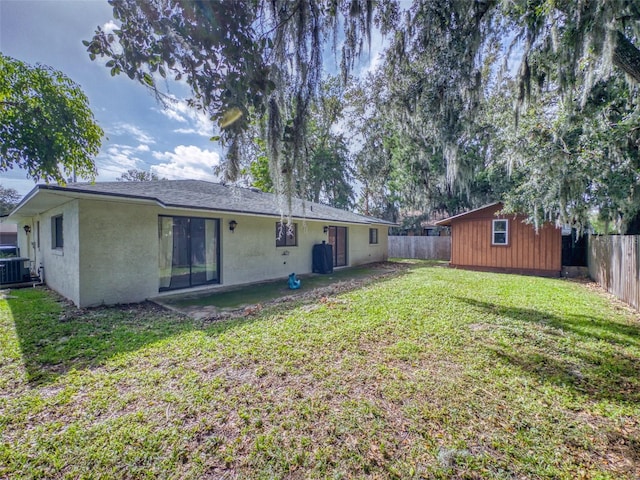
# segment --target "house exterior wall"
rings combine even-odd
[[[25,223],[31,225],[31,233],[28,238],[30,245],[28,245],[26,236],[22,235],[21,238],[25,238],[25,248],[21,247],[21,254],[28,257],[35,262],[35,267],[44,266],[44,281],[50,288],[72,301],[77,305],[81,306],[79,261],[80,249],[79,226],[79,200],[70,200],[69,202],[45,212]],[[63,215],[63,249],[52,249],[52,218],[59,215]],[[40,225],[40,247],[37,247],[37,221]],[[36,243],[35,249],[32,242]]]
[[[36,218],[39,220],[41,216],[31,218],[22,218],[17,224],[18,229],[16,233],[16,244],[19,248],[20,252],[20,256],[28,258],[32,263],[34,273],[37,272],[38,268],[43,261],[43,254],[45,247],[49,249],[51,248],[50,236],[47,237],[47,241],[39,246],[36,241],[37,239],[37,235],[36,228],[37,222]],[[24,226],[28,225],[31,229],[31,232],[27,234],[24,230]]]
[[[17,234],[16,244],[20,251],[21,256],[31,258],[33,250],[30,245],[30,238],[28,238],[23,229],[24,225],[31,225],[31,219],[27,219],[27,221],[21,222],[17,224],[19,231],[15,233]]]
[[[524,217],[509,215],[495,215],[503,206],[496,205],[489,208],[474,212],[456,219],[451,223],[452,235],[451,266],[457,267],[547,275],[559,275],[561,270],[561,231],[550,224],[545,224],[537,233],[532,225],[523,222]],[[509,223],[508,245],[492,245],[492,223],[493,219],[507,219]]]
[[[155,206],[116,202],[103,202],[92,200],[81,200],[79,210],[80,266],[80,307],[104,304],[126,303],[139,302],[157,294],[159,281],[158,258],[158,217]]]
[[[352,266],[366,263],[387,260],[387,227],[378,227],[379,244],[369,246],[369,225],[359,225],[294,219],[297,229],[298,239],[297,246],[276,247],[276,224],[280,219],[237,214],[211,215],[195,215],[210,218],[220,218],[221,254],[221,285],[230,286],[288,277],[289,273],[303,274],[312,273],[312,246],[329,240],[323,230],[326,225],[347,226],[348,265]],[[230,220],[235,220],[238,224],[234,232],[229,231]],[[172,214],[162,211],[166,215]]]
[[[183,216],[220,219],[220,286],[232,286],[286,277],[291,273],[301,274],[312,273],[312,246],[328,239],[323,230],[328,222],[296,220],[298,236],[297,246],[276,247],[276,218],[249,215],[180,209],[167,209],[154,205],[119,201],[115,199],[106,201],[78,199],[29,219],[35,241],[36,224],[40,222],[41,248],[33,250],[28,256],[43,264],[46,283],[54,290],[73,301],[79,307],[138,302],[160,295],[158,221],[158,216]],[[335,224],[348,228],[348,266],[385,260],[387,256],[387,228],[382,226]],[[61,252],[51,249],[51,217],[63,213],[64,246]],[[378,228],[378,244],[369,245],[369,228]],[[235,220],[238,224],[234,232],[229,231],[230,220]],[[186,290],[172,290],[162,294],[175,294]],[[215,284],[205,288],[216,288]]]
[[[359,225],[348,226],[348,258],[349,266],[353,266],[363,264],[387,260],[388,256],[388,228],[383,226]],[[378,232],[378,244],[369,244],[369,232],[370,228],[377,228]]]
[[[323,231],[323,223],[298,220],[293,220],[297,227],[297,246],[276,247],[276,224],[279,219],[233,215],[226,215],[221,217],[221,238],[222,248],[221,253],[222,275],[221,281],[225,285],[234,285],[286,277],[291,273],[302,274],[311,272],[312,262],[312,246],[327,239]],[[228,225],[233,218],[239,223],[234,233],[230,232]]]

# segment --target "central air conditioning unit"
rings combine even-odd
[[[31,276],[30,273],[30,261],[28,258],[20,257],[16,257],[12,258],[0,258],[0,285],[5,285],[30,281]]]

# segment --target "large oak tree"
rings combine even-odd
[[[114,76],[123,73],[151,89],[162,102],[164,97],[162,78],[186,82],[192,92],[189,102],[192,107],[207,113],[221,130],[219,139],[226,148],[226,178],[234,181],[240,172],[241,160],[252,140],[246,136],[256,116],[266,125],[265,134],[272,175],[287,194],[295,191],[295,178],[302,175],[308,154],[305,148],[305,137],[311,102],[317,93],[320,84],[325,46],[333,40],[343,19],[342,56],[346,70],[361,49],[363,36],[368,32],[373,12],[373,2],[318,1],[314,0],[293,1],[285,0],[266,1],[248,0],[219,1],[164,0],[110,0],[119,28],[111,33],[98,28],[92,40],[85,42],[91,58],[107,57],[106,65]]]
[[[147,0],[110,0],[118,27],[113,33],[99,29],[86,45],[92,58],[104,56],[113,75],[123,73],[153,90],[162,101],[163,77],[185,81],[191,90],[191,106],[208,113],[221,129],[220,139],[227,149],[226,175],[234,180],[251,139],[246,136],[254,117],[263,122],[271,173],[287,194],[295,192],[296,179],[303,179],[309,153],[305,146],[312,101],[317,94],[328,47],[341,45],[340,60],[344,81],[375,25],[390,40],[381,75],[393,86],[385,114],[398,124],[402,122],[422,149],[426,143],[434,153],[422,156],[428,162],[441,158],[447,182],[455,190],[464,191],[476,177],[476,166],[467,161],[469,151],[481,157],[489,152],[492,144],[478,137],[478,116],[484,112],[487,96],[501,81],[500,64],[508,62],[504,73],[516,71],[512,89],[516,118],[545,96],[549,87],[568,106],[580,111],[592,93],[593,88],[613,75],[624,76],[629,97],[635,97],[640,75],[640,52],[637,47],[640,30],[640,6],[632,0],[416,0],[412,2],[388,0],[239,0],[235,1]]]

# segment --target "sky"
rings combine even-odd
[[[105,60],[91,61],[81,40],[90,40],[98,25],[107,30],[116,28],[111,9],[106,0],[0,0],[0,50],[3,54],[31,64],[44,64],[61,71],[79,85],[87,96],[96,120],[105,133],[101,150],[95,160],[98,171],[97,181],[112,181],[129,169],[147,170],[169,179],[195,179],[218,181],[212,169],[220,162],[221,148],[209,139],[216,134],[213,123],[204,115],[189,108],[184,100],[189,94],[184,84],[168,84],[170,92],[176,96],[176,102],[167,108],[160,105],[145,87],[123,75],[112,77],[109,69],[104,66]],[[15,170],[0,173],[0,184],[6,188],[14,188],[23,196],[36,185],[22,170]],[[380,59],[378,54],[385,40],[374,32],[370,54],[361,59],[360,70],[372,70]]]
[[[31,64],[40,63],[61,71],[79,85],[87,96],[97,122],[105,132],[101,151],[95,160],[98,170],[97,181],[113,181],[128,169],[150,170],[169,179],[193,178],[217,181],[212,168],[221,161],[217,144],[208,140],[214,135],[213,124],[207,117],[188,108],[184,100],[179,100],[168,109],[163,108],[144,87],[123,75],[112,77],[102,61],[91,61],[82,42],[91,38],[97,26],[109,27],[113,22],[112,12],[106,0],[0,0],[0,50],[3,54]],[[14,188],[23,196],[36,185],[21,169],[0,173],[0,184],[6,188]],[[176,97],[184,99],[188,91],[178,83],[169,87]]]

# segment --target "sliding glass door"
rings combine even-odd
[[[166,290],[184,288],[211,283],[219,283],[219,220],[194,217],[183,217],[159,216],[159,256],[160,290]]]
[[[328,241],[333,246],[333,263],[334,267],[346,266],[348,261],[347,256],[347,227],[329,226]]]

